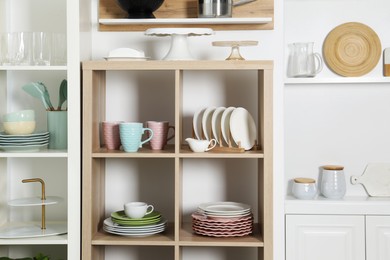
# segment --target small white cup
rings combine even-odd
[[[127,217],[132,218],[141,218],[153,212],[154,208],[153,205],[149,205],[143,202],[129,202],[124,205],[124,210]]]
[[[204,152],[208,151],[212,149],[216,146],[216,142],[217,143],[215,139],[207,140],[200,140],[192,138],[186,138],[185,141],[189,143],[190,149],[194,152]]]

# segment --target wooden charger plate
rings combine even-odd
[[[368,26],[364,24],[355,22],[350,22],[339,25],[329,32],[325,40],[323,47],[323,55],[328,67],[334,72],[342,76],[351,77],[361,76],[368,73],[377,65],[381,55],[381,43],[377,34]]]

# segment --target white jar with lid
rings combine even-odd
[[[292,192],[295,197],[299,199],[313,199],[317,194],[317,190],[315,180],[310,178],[295,178],[293,184],[292,188]]]
[[[326,198],[335,199],[340,199],[344,197],[346,193],[346,184],[345,175],[343,170],[344,168],[343,166],[327,165],[328,166],[323,166],[321,184],[321,192]]]

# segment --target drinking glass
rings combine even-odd
[[[51,37],[51,33],[45,32],[34,32],[33,35],[33,57],[34,65],[42,65],[46,66],[50,65],[51,57],[51,48],[52,44]]]

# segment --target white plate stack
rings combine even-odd
[[[233,202],[214,202],[212,203],[207,203],[199,205],[197,211],[192,214],[192,229],[196,234],[215,237],[237,237],[249,235],[253,232],[253,216],[250,206],[245,204]]]

